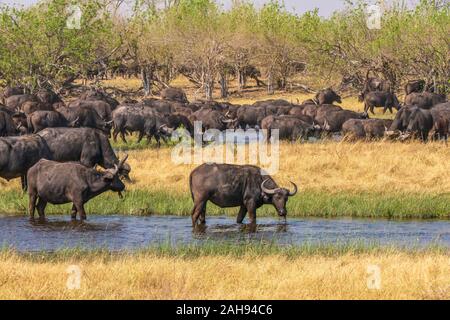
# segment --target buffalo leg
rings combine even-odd
[[[119,133],[119,130],[116,128],[114,128],[113,133],[113,141],[116,142],[117,142],[117,137]]]
[[[75,201],[74,204],[78,213],[79,213],[80,220],[82,221],[87,219],[86,214],[84,207],[84,203],[81,201]]]
[[[27,178],[26,174],[24,175],[22,175],[21,178],[21,183],[22,189],[23,191],[27,191]]]
[[[254,202],[252,201],[248,201],[246,205],[246,208],[248,212],[249,218],[249,223],[252,225],[256,225],[256,206]]]
[[[120,132],[121,138],[124,143],[127,143],[127,141],[125,137],[125,131],[124,130]]]
[[[238,224],[242,224],[243,221],[247,213],[247,208],[245,206],[241,206],[240,209],[239,214],[238,212],[237,222]]]
[[[142,131],[140,131],[138,137],[137,143],[140,143],[142,140],[144,136],[144,132]]]
[[[367,113],[369,109],[369,107],[368,103],[365,103],[364,105],[364,109],[365,113]]]
[[[71,211],[71,219],[75,221],[76,220],[77,210],[75,206],[76,205],[73,205]]]
[[[34,194],[29,194],[29,209],[30,219],[33,220],[34,220],[35,210],[36,207],[37,195],[33,193]]]
[[[46,201],[41,198],[39,198],[37,205],[37,210],[39,215],[39,219],[40,221],[44,221],[45,219],[45,210],[47,203],[47,201]]]
[[[196,201],[192,212],[192,221],[193,227],[195,227],[200,216],[201,214],[203,217],[203,221],[200,221],[204,224],[206,222],[205,218],[206,210],[206,205],[207,201],[205,200],[201,201]]]

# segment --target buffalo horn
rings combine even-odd
[[[289,191],[289,196],[293,196],[297,194],[298,189],[296,184],[291,181],[289,182],[294,186],[294,190],[293,192]]]
[[[271,195],[275,194],[275,193],[277,189],[268,189],[264,187],[264,184],[269,180],[271,179],[267,179],[265,180],[261,183],[261,190],[265,193]]]
[[[125,154],[125,156],[119,163],[119,168],[122,168],[125,162],[128,158],[128,154]]]

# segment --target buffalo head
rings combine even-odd
[[[273,204],[277,211],[280,216],[284,217],[287,215],[286,204],[289,197],[293,196],[297,193],[298,189],[296,184],[292,182],[291,183],[294,187],[294,192],[284,188],[279,188],[279,187],[272,189],[265,187],[266,182],[271,179],[265,179],[261,184],[261,189],[263,194],[264,202]]]
[[[103,181],[108,184],[111,191],[116,192],[118,193],[120,198],[122,198],[122,191],[124,191],[125,187],[124,183],[120,180],[120,176],[119,172],[120,170],[119,165],[114,165],[114,169],[108,169],[103,172]]]

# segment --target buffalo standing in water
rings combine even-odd
[[[190,178],[190,188],[194,206],[192,213],[192,221],[194,228],[197,224],[197,222],[200,218],[201,225],[205,223],[206,207],[208,201],[212,202],[221,208],[241,206],[237,219],[237,223],[241,224],[248,212],[251,225],[256,225],[256,210],[264,204],[272,204],[276,209],[280,217],[286,217],[287,213],[286,206],[289,197],[294,196],[297,192],[297,187],[293,182],[294,192],[284,188],[280,188],[270,176],[264,175],[259,167],[247,165],[241,166],[237,165],[219,164],[203,164],[192,171]]]
[[[110,169],[100,172],[93,168],[88,168],[78,163],[63,163],[47,160],[41,160],[28,171],[27,177],[29,185],[28,191],[29,197],[29,207],[30,217],[33,221],[36,206],[38,211],[40,220],[45,220],[45,208],[48,203],[56,204],[73,203],[71,215],[72,220],[76,220],[77,212],[81,220],[85,220],[86,216],[84,204],[93,198],[109,190],[116,192],[121,196],[121,192],[125,189],[125,186],[119,177],[119,172],[125,162],[127,157],[125,157],[114,169]]]

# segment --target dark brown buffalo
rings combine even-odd
[[[320,90],[316,95],[314,99],[314,102],[318,102],[316,103],[320,105],[327,104],[333,104],[334,102],[341,103],[342,103],[341,96],[337,94],[334,90],[330,88],[325,88],[327,89]]]
[[[392,120],[378,119],[350,119],[345,122],[342,126],[342,131],[343,135],[350,139],[378,139],[384,137],[385,133],[392,124]]]
[[[371,113],[374,114],[374,108],[381,107],[383,108],[383,114],[389,109],[390,112],[393,113],[393,108],[400,109],[400,104],[397,97],[394,93],[387,91],[372,91],[374,92],[369,92],[365,95],[364,102],[364,109],[366,113],[370,110]]]
[[[241,224],[248,212],[251,225],[256,223],[256,210],[264,204],[272,204],[278,212],[279,216],[286,217],[287,213],[286,206],[289,197],[294,196],[297,192],[297,186],[293,183],[294,187],[294,191],[279,187],[271,177],[263,173],[261,169],[255,166],[245,165],[244,166],[223,164],[203,164],[192,171],[189,180],[191,193],[194,204],[192,215],[192,223],[195,227],[199,219],[201,224],[205,224],[206,208],[207,202],[210,201],[221,208],[241,206],[237,219],[237,223]]]
[[[139,143],[145,135],[147,138],[147,142],[150,143],[153,136],[155,138],[159,148],[160,144],[160,138],[165,139],[172,131],[168,126],[166,121],[163,115],[152,109],[139,106],[121,106],[114,110],[112,115],[113,119],[113,137],[114,141],[117,141],[117,137],[120,133],[123,142],[127,143],[125,135],[129,132],[139,132],[138,141]]]
[[[6,107],[10,109],[12,111],[17,111],[21,110],[22,104],[23,104],[28,101],[36,102],[40,102],[36,95],[26,94],[22,94],[20,95],[14,95],[9,97],[5,99],[5,103]]]
[[[166,88],[161,91],[161,98],[164,99],[168,100],[181,102],[184,103],[188,103],[188,101],[186,95],[182,89],[170,87],[168,88]]]
[[[222,131],[235,128],[237,120],[228,119],[222,112],[212,109],[206,108],[202,108],[193,113],[190,117],[190,120],[192,123],[197,122],[201,122],[202,128],[205,131],[211,129],[216,129]]]
[[[51,159],[52,155],[44,139],[37,135],[26,135],[24,136],[0,138],[0,177],[9,180],[20,177],[22,181],[22,188],[25,189],[27,185],[26,180],[26,174],[29,168],[30,168],[42,158]]]
[[[111,108],[111,110],[113,110],[118,107],[120,103],[114,98],[110,95],[103,91],[103,90],[95,88],[91,88],[91,89],[84,92],[80,95],[79,99],[82,100],[101,100],[109,104]]]
[[[102,131],[90,128],[48,128],[39,132],[38,136],[42,137],[46,143],[51,154],[51,160],[62,162],[66,162],[77,161],[88,167],[93,167],[97,164],[106,169],[111,169],[118,165],[119,161],[106,135]],[[126,162],[121,168],[120,172],[125,178],[129,179],[129,173],[131,169]]]
[[[69,127],[78,127],[79,125],[78,119],[73,120],[75,121],[70,122],[60,113],[56,111],[36,111],[26,117],[28,133],[36,133],[46,128]]]
[[[264,119],[261,124],[261,128],[267,130],[267,141],[273,136],[273,130],[278,130],[278,136],[280,140],[288,140],[293,142],[300,140],[306,140],[310,137],[315,136],[316,132],[316,128],[311,124],[302,120],[301,118],[294,116],[282,115],[284,116],[269,116]]]
[[[99,129],[109,136],[113,121],[106,121],[100,117],[100,115],[93,108],[84,106],[78,107],[66,107],[58,108],[56,111],[60,113],[65,117],[68,122],[77,122],[80,127],[86,127],[95,129]]]
[[[47,203],[56,204],[63,204],[72,202],[71,219],[76,220],[77,212],[81,221],[86,219],[86,215],[84,204],[93,198],[107,191],[118,192],[120,197],[125,188],[119,176],[119,172],[126,159],[126,156],[115,168],[106,170],[101,172],[93,168],[88,168],[78,163],[61,163],[43,159],[30,168],[27,175],[28,184],[29,208],[30,218],[34,219],[35,208],[37,208],[40,220],[45,220],[45,208]]]
[[[339,106],[328,104],[326,104],[318,106],[313,104],[308,104],[304,106],[303,110],[303,114],[308,116],[314,119],[316,119],[316,117],[320,119],[323,115],[324,114],[331,111],[344,110]],[[323,122],[319,124],[323,125]]]
[[[406,133],[400,137],[404,139],[411,137],[419,137],[422,141],[427,141],[429,134],[432,129],[434,124],[432,115],[430,111],[425,109],[419,108],[414,108],[411,113],[409,120],[409,123],[406,129]]]
[[[112,109],[110,105],[106,102],[102,100],[75,100],[68,104],[69,109],[70,108],[75,107],[75,108],[79,107],[83,107],[90,108],[94,109],[100,117],[102,119],[107,122],[112,120]]]
[[[248,127],[253,128],[261,126],[261,121],[268,115],[264,106],[246,106],[244,105],[238,109],[236,113],[237,125],[243,129],[245,129]]]
[[[0,137],[13,136],[17,135],[18,133],[17,126],[16,126],[10,113],[6,112],[0,110]]]
[[[47,89],[40,89],[36,94],[36,95],[40,102],[44,103],[45,104],[53,105],[53,104],[62,102],[62,100],[59,96],[59,95],[54,92],[53,90]]]
[[[367,113],[360,113],[348,110],[331,110],[325,112],[322,114],[316,116],[315,120],[320,126],[321,124],[324,131],[331,132],[340,132],[344,123],[350,119],[367,119],[368,117]]]
[[[19,110],[27,115],[28,115],[36,111],[54,111],[54,109],[53,105],[45,103],[43,103],[39,101],[27,101],[23,103],[19,109]]]
[[[418,80],[414,80],[408,81],[406,85],[405,86],[405,95],[408,95],[414,92],[418,92],[416,93],[423,92],[425,89],[426,84],[425,80],[420,79]]]
[[[429,92],[425,92],[419,93],[414,92],[405,97],[405,105],[412,105],[425,109],[430,109],[435,105],[446,102],[446,95],[442,94],[438,94]]]
[[[433,132],[435,139],[445,138],[443,139],[447,140],[450,132],[450,102],[439,104],[433,107],[430,111],[432,115],[434,124],[433,127]]]
[[[15,87],[5,87],[2,93],[0,93],[0,101],[3,103],[5,103],[5,99],[11,96],[16,95],[20,95],[24,94],[24,90],[23,88],[19,86],[15,86]]]
[[[362,91],[358,98],[361,102],[365,100],[365,97],[368,93],[373,92],[381,91],[382,92],[391,92],[392,90],[392,86],[390,82],[389,81],[374,77],[368,77],[368,74]]]

